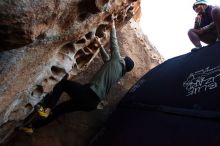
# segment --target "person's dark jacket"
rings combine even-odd
[[[198,14],[198,16],[202,19],[197,19],[195,20],[195,24],[194,28],[197,29],[201,29],[205,30],[205,31],[210,29],[214,27],[215,26],[212,18],[211,12],[214,7],[215,6],[208,5],[208,7],[204,10],[206,11]]]

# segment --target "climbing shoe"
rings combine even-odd
[[[33,128],[30,126],[26,126],[28,127],[21,127],[20,130],[21,131],[29,135],[33,134],[34,132]]]
[[[51,109],[50,108],[46,108],[42,106],[40,106],[37,110],[38,113],[40,117],[47,118],[49,116]]]
[[[191,52],[195,52],[201,49],[203,47],[196,47],[192,49],[191,48]]]

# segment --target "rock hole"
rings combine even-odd
[[[70,56],[66,54],[60,53],[59,52],[56,56],[56,59],[59,61],[60,65],[61,63],[64,68],[70,64],[72,64],[73,60],[74,54],[70,55]]]
[[[75,49],[72,43],[69,43],[65,45],[60,49],[59,53],[60,52],[61,52],[65,54],[73,54],[75,51]]]
[[[57,79],[55,77],[51,76],[50,75],[49,80],[53,81],[57,81]]]
[[[29,103],[25,105],[25,108],[30,111],[32,108],[33,110],[33,108],[32,104]]]
[[[85,66],[91,59],[93,55],[94,54],[90,54],[88,55],[84,55],[76,59],[77,64],[79,68],[81,68]]]
[[[86,47],[82,50],[84,50],[86,54],[91,54],[92,52],[92,50],[90,48]]]
[[[90,40],[92,38],[93,34],[94,33],[90,32],[85,35],[86,39]]]
[[[46,93],[50,92],[53,88],[54,86],[58,81],[55,77],[51,76],[49,78],[45,79],[44,80],[42,83],[43,89],[44,87],[44,92]]]
[[[76,60],[77,66],[81,68],[82,67],[87,63],[89,62],[93,55],[94,54],[90,54],[86,55],[82,50],[79,50],[76,54],[75,59],[76,57]]]
[[[130,0],[127,2],[131,2],[132,3],[138,1],[136,0]]]
[[[126,16],[125,19],[125,21],[129,21],[132,17],[133,16]]]
[[[75,55],[75,59],[76,59],[86,54],[81,50],[79,50]]]
[[[111,18],[112,20],[111,15],[110,15],[108,16],[104,19],[104,21],[111,22]]]
[[[134,7],[132,6],[127,10],[129,11],[133,11]]]
[[[155,55],[152,56],[153,59],[157,59],[157,56]]]
[[[82,12],[86,10],[87,10],[87,12],[94,14],[101,12],[100,11],[96,4],[96,1],[98,0],[83,0],[79,2],[78,5],[78,12]]]
[[[63,62],[61,61],[65,60],[65,58],[67,55],[59,52],[56,56],[56,58],[60,61],[58,62]]]
[[[41,85],[37,85],[36,87],[31,94],[33,96],[40,97],[43,93],[44,91],[42,86]]]
[[[81,13],[78,17],[79,19],[78,20],[82,22],[82,21],[86,20],[89,16],[89,14],[85,12]]]
[[[43,83],[47,83],[48,81],[48,79],[44,79]]]
[[[104,31],[105,32],[107,28],[107,25],[101,24],[96,30],[96,31],[95,35],[99,37],[100,38],[104,37],[105,35]]]
[[[75,63],[72,67],[72,69],[77,69],[77,64]]]
[[[75,43],[77,44],[81,44],[86,43],[86,41],[83,37],[83,39],[80,39],[80,40]]]
[[[124,17],[121,15],[120,15],[115,19],[119,22],[123,21]]]
[[[98,49],[97,46],[96,47],[94,43],[90,43],[87,47],[87,49],[90,49],[87,51],[94,52]]]
[[[63,76],[65,73],[66,75],[66,73],[65,69],[55,66],[52,66],[51,69],[52,73],[57,76]]]

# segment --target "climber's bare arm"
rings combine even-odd
[[[104,62],[108,61],[110,58],[108,54],[103,46],[103,45],[100,40],[100,38],[96,37],[95,40],[95,45],[100,48],[100,51],[102,59]]]

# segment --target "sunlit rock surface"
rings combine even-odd
[[[141,31],[138,24],[141,15],[140,10],[140,1],[130,0],[50,0],[46,1],[24,0],[1,0],[0,6],[0,74],[0,142],[10,141],[7,145],[31,146],[46,145],[60,146],[64,145],[79,146],[88,145],[89,140],[93,137],[120,99],[135,82],[146,72],[163,61],[163,59]],[[95,37],[99,37],[106,48],[108,48],[109,32],[109,17],[112,13],[116,14],[116,23],[118,39],[122,55],[129,55],[135,62],[135,69],[130,73],[126,74],[124,78],[112,89],[109,95],[110,99],[99,105],[99,108],[104,106],[104,110],[98,110],[89,113],[79,112],[64,115],[56,121],[45,127],[38,130],[31,136],[27,136],[19,132],[14,132],[15,128],[21,125],[23,119],[30,114],[36,104],[48,93],[52,90],[55,84],[59,82],[66,73],[70,75],[69,79],[78,81],[82,83],[88,83],[90,79],[102,64],[99,53],[99,50],[93,42]],[[65,94],[62,97],[63,101],[69,97]]]

